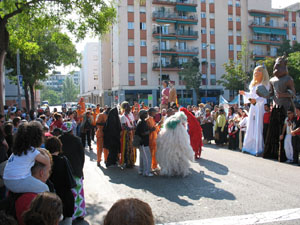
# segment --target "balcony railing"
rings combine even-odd
[[[169,71],[180,71],[182,66],[179,63],[179,62],[175,64],[167,63],[161,65],[162,70]],[[160,68],[160,64],[158,62],[154,62],[156,63],[153,63],[153,70],[159,70]]]
[[[196,5],[197,3],[197,1],[195,0],[153,0],[153,2],[151,3],[162,4],[166,3],[171,4],[178,4],[176,3],[183,4],[191,4]]]
[[[253,36],[253,39],[251,40],[255,41],[259,41],[274,42],[281,42],[282,40],[282,38],[278,37],[272,37],[268,36],[264,37],[260,36]]]
[[[197,16],[196,14],[188,15],[186,16],[180,15],[177,13],[166,12],[158,11],[154,11],[152,15],[154,19],[155,18],[164,18],[174,20],[178,19],[183,20],[189,20],[198,21]]]
[[[277,56],[277,52],[263,51],[253,51],[253,57],[258,57],[263,56],[263,57],[267,56],[271,57],[275,57]]]
[[[199,52],[199,48],[197,47],[187,48],[183,49],[181,48],[175,47],[173,48],[161,48],[162,53],[163,52],[175,52],[190,53],[197,53]],[[154,52],[159,52],[160,50],[160,48],[157,46],[156,45],[153,49]]]
[[[253,21],[249,21],[249,25],[252,26],[260,26],[267,27],[282,28],[286,28],[284,24],[285,23],[280,22],[276,22],[272,21],[268,22],[259,22],[252,20]]]
[[[198,36],[198,31],[190,31],[192,30],[188,31],[176,30],[172,30],[167,32],[162,32],[161,36],[162,34],[162,36],[167,35],[173,35],[188,36]],[[156,29],[154,29],[153,32],[153,34],[157,34],[160,35],[160,32]]]

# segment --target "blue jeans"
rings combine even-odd
[[[152,158],[149,146],[146,146],[142,145],[139,147],[140,153],[140,159],[139,172],[143,174],[144,175],[148,175],[151,171],[151,166]]]
[[[4,179],[4,183],[7,189],[15,193],[25,193],[29,192],[34,193],[39,193],[49,191],[49,189],[47,185],[41,181],[31,176],[28,177],[23,179],[14,180],[10,179]]]

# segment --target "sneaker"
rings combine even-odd
[[[155,176],[151,173],[144,175],[144,176],[148,177],[152,177]]]

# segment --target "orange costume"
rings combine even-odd
[[[80,105],[80,110],[75,110],[77,111],[77,115],[81,123],[83,120],[83,115],[85,112],[85,107],[84,98],[80,98],[80,101],[79,99],[78,105]]]
[[[156,125],[155,119],[152,117],[150,115],[146,121],[148,126],[150,130],[154,128],[156,129],[150,133],[149,136],[149,147],[151,152],[152,158],[152,165],[151,167],[153,170],[157,168],[156,154],[157,148],[156,142],[158,133],[159,131],[159,127],[160,126]]]
[[[107,115],[106,113],[102,113],[97,116],[96,124],[97,126],[96,138],[97,136],[97,163],[100,163],[101,161],[102,152],[104,152],[104,160],[106,163],[108,155],[108,150],[104,148],[103,147],[103,141],[104,143],[103,135],[103,131],[104,125],[107,119]]]

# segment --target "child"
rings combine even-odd
[[[269,125],[270,121],[271,112],[270,111],[270,106],[269,104],[265,104],[264,107],[265,111],[263,119],[263,138],[265,143],[266,139],[266,138]]]
[[[50,190],[47,185],[41,181],[33,177],[31,173],[31,167],[34,165],[35,161],[50,167],[50,161],[48,157],[41,154],[36,148],[40,147],[42,143],[43,137],[42,125],[36,121],[32,121],[29,123],[25,123],[20,126],[16,134],[15,141],[12,151],[14,152],[10,157],[5,168],[3,177],[5,186],[11,191],[15,193],[24,193],[28,192],[37,193],[48,191]]]
[[[141,143],[139,148],[140,152],[140,161],[139,174],[150,177],[154,175],[151,172],[151,163],[152,159],[149,146],[149,138],[150,130],[145,119],[147,118],[148,114],[146,110],[140,110],[139,114],[140,120],[139,120],[136,128],[135,135],[138,135],[141,139]]]
[[[285,161],[289,163],[293,162],[293,153],[292,138],[291,131],[293,130],[295,117],[294,118],[294,113],[292,109],[289,109],[287,112],[287,117],[285,120],[282,133],[280,136],[280,140],[283,140],[284,138],[284,147],[287,159],[287,161]],[[285,139],[284,137],[285,131],[286,133]]]
[[[236,141],[238,129],[235,125],[234,121],[235,120],[231,119],[229,121],[228,131],[229,137],[229,142],[228,149],[235,150],[236,150],[236,145],[237,141]]]
[[[293,152],[293,163],[297,164],[299,163],[299,159],[300,143],[300,105],[299,105],[297,106],[296,107],[296,111],[295,126],[291,132],[292,136]]]

